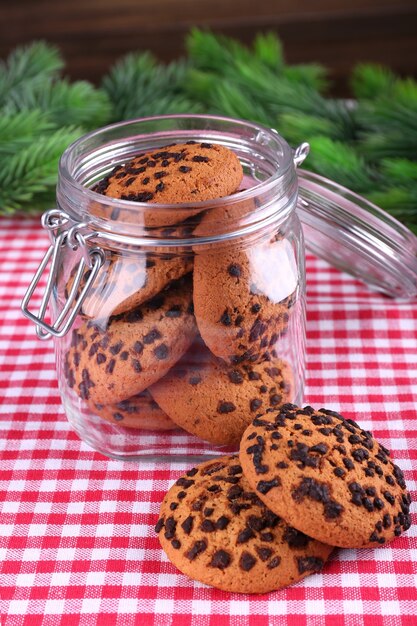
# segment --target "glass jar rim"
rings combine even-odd
[[[69,191],[91,195],[91,201],[103,201],[103,195],[96,192],[84,185],[75,178],[74,165],[70,163],[75,154],[88,142],[115,131],[128,129],[135,125],[141,124],[162,123],[170,120],[179,122],[188,120],[197,122],[205,120],[214,124],[232,124],[237,127],[249,129],[255,134],[249,139],[253,141],[259,137],[258,147],[275,142],[282,155],[280,164],[269,177],[250,188],[239,192],[239,200],[249,200],[262,193],[269,191],[279,180],[284,178],[290,168],[294,169],[293,150],[279,133],[274,129],[257,123],[253,123],[242,119],[214,115],[192,114],[175,114],[140,118],[114,123],[89,132],[85,134],[67,147],[60,159],[59,166],[60,179]],[[183,210],[195,208],[212,208],[218,205],[233,203],[237,202],[236,193],[216,199],[181,203],[167,204],[126,200],[104,196],[107,206],[118,206],[128,209],[143,210]],[[199,132],[205,136],[210,136],[218,131],[211,130],[209,125],[206,130],[202,128]],[[188,134],[195,134],[196,130],[189,129]],[[184,129],[184,134],[188,130]],[[163,133],[158,133],[163,137]]]

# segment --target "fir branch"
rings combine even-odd
[[[376,173],[372,171],[361,156],[350,146],[339,141],[335,141],[327,137],[318,136],[309,139],[310,146],[311,150],[308,159],[308,168],[331,179],[336,181],[342,185],[361,193],[366,193],[371,191],[376,185]]]
[[[39,41],[26,46],[21,46],[15,49],[9,56],[6,61],[0,64],[0,107],[5,105],[9,99],[18,100],[20,94],[22,90],[26,91],[31,88],[40,87],[58,75],[64,64],[61,56],[59,52],[55,47],[45,43],[46,42]]]
[[[314,63],[302,64],[285,66],[282,70],[282,76],[292,83],[302,84],[321,93],[323,93],[327,91],[329,87],[329,83],[326,70],[322,65]]]
[[[55,128],[53,123],[50,122],[44,112],[35,109],[31,111],[25,111],[12,114],[3,113],[0,117],[0,159],[4,156],[10,157],[17,153],[21,149],[29,145],[38,138],[49,134]]]
[[[343,139],[343,134],[338,126],[332,120],[302,113],[295,112],[293,113],[284,113],[279,116],[277,129],[280,133],[290,144],[295,145],[307,141],[312,137],[323,135],[335,139]]]
[[[386,178],[396,185],[401,185],[407,187],[415,187],[417,184],[417,161],[413,161],[408,159],[393,158],[391,159],[382,159],[381,164],[381,170]]]
[[[231,38],[221,35],[215,35],[209,31],[205,31],[194,28],[190,32],[186,39],[186,49],[194,67],[201,70],[212,71],[219,75],[230,75],[233,71],[235,64],[242,63],[252,63],[254,60],[259,63],[259,59],[255,58],[253,54],[244,46],[235,40]]]
[[[274,32],[270,32],[265,34],[261,33],[255,36],[253,47],[253,53],[257,60],[274,72],[278,73],[283,69],[284,63],[283,48],[281,42]]]
[[[149,52],[129,54],[117,63],[103,80],[102,87],[107,94],[113,106],[113,121],[163,114],[200,112],[202,108],[185,96],[183,86],[188,68],[187,63],[180,61],[164,66],[158,65],[154,57]]]
[[[377,190],[367,193],[367,197],[374,203],[384,209],[404,224],[417,235],[417,191],[415,187],[405,188],[392,186],[382,190]]]
[[[51,122],[57,126],[81,126],[86,130],[95,128],[106,124],[111,116],[111,106],[110,101],[106,93],[85,81],[77,81],[70,84],[67,79],[61,80],[50,80],[44,84],[35,86],[29,83],[21,88],[17,98],[15,94],[11,94],[4,110],[10,113],[22,112],[37,109],[45,113]]]
[[[373,100],[391,91],[392,86],[395,80],[395,75],[387,68],[376,64],[362,63],[356,66],[353,71],[350,82],[353,94],[357,100]]]
[[[45,195],[53,191],[56,183],[58,164],[59,158],[68,145],[80,136],[82,129],[68,127],[56,131],[51,135],[39,138],[29,146],[23,149],[8,159],[2,159],[0,171],[0,213],[4,215],[23,210],[32,205],[32,203],[36,204],[40,196],[44,199]]]

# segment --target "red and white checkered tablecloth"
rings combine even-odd
[[[22,317],[19,307],[23,294],[49,243],[36,219],[3,219],[0,223],[0,548],[0,626],[155,626],[417,626],[417,527],[416,504],[412,504],[413,527],[385,548],[337,551],[322,574],[316,574],[289,588],[261,596],[230,594],[190,581],[168,562],[153,530],[163,494],[188,465],[175,463],[132,463],[110,460],[86,447],[71,430],[61,408],[55,376],[52,343],[37,341],[33,325]],[[396,302],[377,294],[319,260],[308,257],[308,374],[305,400],[314,406],[335,409],[358,421],[392,451],[394,458],[403,470],[414,500],[417,500],[417,302]]]

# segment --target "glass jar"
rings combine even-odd
[[[52,235],[51,255],[52,265],[42,314],[49,296],[51,317],[55,325],[38,324],[39,337],[54,336],[59,388],[66,415],[79,436],[93,448],[113,458],[130,459],[147,456],[212,454],[216,450],[236,450],[245,428],[258,413],[286,402],[302,403],[305,366],[305,279],[303,234],[296,211],[297,185],[293,151],[277,133],[249,123],[214,117],[172,116],[117,124],[86,135],[67,149],[60,162],[57,195],[58,209],[45,215],[43,222]],[[111,198],[92,191],[95,185],[115,168],[139,154],[187,141],[210,142],[232,149],[241,162],[244,174],[242,187],[234,195],[190,204],[160,205]]]
[[[170,116],[120,123],[88,134],[70,146],[60,160],[56,208],[43,216],[43,225],[50,232],[51,246],[22,303],[23,313],[35,322],[40,339],[54,338],[59,387],[66,416],[82,440],[106,456],[125,460],[149,457],[167,459],[196,458],[237,449],[243,431],[255,416],[287,402],[302,404],[305,369],[305,277],[303,233],[298,214],[303,216],[316,249],[325,250],[326,229],[331,233],[330,260],[358,269],[362,263],[352,259],[352,232],[334,219],[329,220],[317,202],[315,175],[303,175],[305,198],[296,212],[298,193],[296,169],[308,153],[307,143],[294,152],[276,131],[243,121],[210,116]],[[192,203],[166,205],[117,199],[97,193],[95,186],[118,167],[140,154],[187,141],[229,147],[240,160],[244,175],[241,187],[231,196]],[[49,276],[38,316],[28,311],[29,300],[49,264]],[[383,230],[395,228],[395,244],[410,236],[391,221]],[[359,219],[349,202],[343,213],[345,221]],[[329,183],[325,188],[326,208],[334,201],[334,190]],[[348,248],[341,246],[335,251],[336,235]],[[49,301],[51,323],[44,320]],[[359,236],[366,256],[370,249]],[[367,280],[372,275],[367,264]]]

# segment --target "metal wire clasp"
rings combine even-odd
[[[310,145],[306,142],[305,142],[301,144],[295,149],[293,156],[293,160],[296,167],[299,167],[304,161],[308,155],[310,151]]]
[[[105,259],[103,250],[99,247],[88,248],[86,241],[97,234],[95,233],[84,234],[80,231],[87,225],[83,223],[75,223],[68,230],[64,230],[56,236],[54,231],[65,225],[70,221],[69,216],[58,210],[53,210],[45,214],[42,218],[42,226],[48,231],[52,242],[36,272],[22,301],[21,308],[23,315],[35,323],[37,336],[43,340],[49,339],[52,335],[56,337],[63,337],[68,333]],[[66,302],[55,322],[49,324],[44,320],[46,311],[56,280],[62,250],[66,245],[75,251],[79,248],[82,254],[75,278]],[[40,307],[37,316],[29,310],[29,303],[49,262],[51,262],[47,283]],[[78,290],[83,276],[87,268],[90,273],[83,288],[77,297]]]

